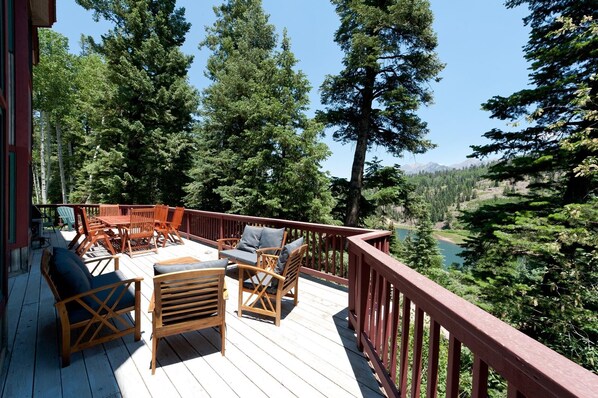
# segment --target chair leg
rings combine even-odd
[[[280,326],[281,312],[281,304],[282,298],[279,293],[276,298],[276,309],[275,322],[275,326]]]
[[[61,329],[62,343],[61,350],[62,368],[66,367],[70,365],[70,356],[71,352],[70,343],[70,331],[67,326],[63,328],[61,324]]]
[[[157,349],[159,340],[160,339],[153,335],[152,340],[152,360],[151,365],[152,375],[155,375],[156,363]]]
[[[225,350],[226,332],[226,327],[225,323],[224,323],[220,325],[221,343],[221,355],[224,356],[225,354]]]

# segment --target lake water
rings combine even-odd
[[[463,264],[463,259],[459,255],[463,250],[460,246],[453,243],[442,240],[437,240],[438,248],[439,246],[440,251],[444,258],[444,266],[447,267],[454,263],[461,265]],[[415,231],[401,228],[396,229],[399,239],[404,240],[409,233],[415,233]]]

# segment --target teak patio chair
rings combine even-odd
[[[76,250],[77,254],[81,257],[85,255],[88,250],[95,245],[102,243],[107,250],[113,255],[115,255],[115,251],[110,241],[111,236],[103,225],[90,225],[85,209],[81,207],[79,209],[79,213],[82,225],[84,239],[79,245]]]
[[[130,225],[124,228],[124,240],[123,244],[126,249],[128,249],[128,253],[131,258],[135,252],[137,254],[152,251],[157,252],[156,240],[154,234],[154,228],[155,224],[154,217],[154,208],[138,208],[136,209],[131,209],[129,213],[130,219]],[[146,248],[143,250],[136,250],[139,248]],[[154,248],[152,250],[152,244]]]
[[[162,247],[165,246],[168,235],[169,230],[167,222],[168,213],[169,211],[169,207],[165,205],[155,205],[154,210],[154,214],[155,224],[154,228],[157,236],[156,237],[157,243],[162,235],[163,241]]]
[[[196,270],[176,272],[159,275],[154,277],[154,303],[149,305],[152,313],[152,359],[151,364],[152,374],[155,374],[157,350],[160,339],[166,336],[213,327],[219,327],[221,338],[221,355],[225,355],[226,326],[225,319],[224,278],[225,268],[208,268]]]
[[[175,243],[179,243],[184,245],[184,242],[181,237],[179,231],[185,211],[184,207],[176,207],[174,211],[172,219],[166,223],[168,229],[167,236]],[[164,247],[165,243],[164,241],[163,245]]]
[[[120,214],[120,208],[118,204],[100,204],[99,207],[99,211],[98,215],[101,216],[119,216]]]
[[[140,311],[141,283],[143,278],[139,277],[128,279],[119,270],[119,257],[109,257],[93,258],[84,262],[74,253],[62,247],[44,250],[40,266],[41,273],[54,295],[57,314],[60,320],[61,357],[63,368],[70,364],[71,353],[116,339],[132,333],[136,342],[141,338],[140,326],[141,322]],[[104,273],[111,261],[114,261],[114,271]],[[96,265],[92,270],[88,270],[88,264]],[[131,320],[130,316],[131,311],[135,312]],[[93,275],[98,270],[99,274]]]
[[[303,240],[290,243],[284,247],[275,269],[263,269],[259,263],[257,267],[238,264],[239,280],[238,317],[245,311],[273,317],[276,326],[280,325],[282,301],[283,297],[293,297],[295,307],[298,302],[298,287],[299,273],[302,261],[307,249],[307,245],[301,245]],[[262,257],[277,257],[265,253]],[[288,254],[288,259],[283,260]],[[244,299],[244,292],[247,297]]]

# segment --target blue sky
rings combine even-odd
[[[481,104],[495,95],[507,95],[525,87],[528,82],[528,72],[522,49],[527,40],[528,29],[523,26],[522,18],[527,14],[525,8],[505,9],[502,0],[430,0],[435,17],[434,27],[438,37],[439,45],[437,50],[440,60],[446,64],[440,83],[432,83],[435,101],[430,107],[421,109],[420,115],[428,124],[430,132],[428,136],[438,147],[424,154],[414,155],[407,153],[401,158],[393,158],[381,148],[373,149],[367,159],[377,156],[385,165],[435,162],[448,165],[464,161],[471,152],[470,145],[484,143],[483,133],[494,127],[505,127],[504,122],[490,119],[488,113],[481,110]],[[325,0],[263,0],[263,6],[280,37],[285,26],[291,41],[292,50],[299,61],[297,67],[306,74],[312,85],[310,114],[321,108],[319,87],[327,74],[337,74],[341,69],[342,54],[332,37],[340,22],[331,3]],[[216,20],[212,7],[222,2],[213,0],[177,0],[177,6],[186,8],[186,18],[192,25],[182,52],[195,56],[189,75],[190,83],[201,90],[210,83],[203,75],[209,50],[198,50],[198,43],[205,37],[205,26],[211,25]],[[98,37],[109,29],[109,24],[93,22],[90,14],[72,0],[62,0],[57,3],[57,21],[53,29],[68,37],[71,51],[77,53],[81,34]],[[349,177],[354,149],[352,144],[342,145],[332,140],[329,131],[324,140],[333,153],[321,166],[336,177]]]

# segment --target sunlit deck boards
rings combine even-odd
[[[63,369],[60,365],[57,337],[58,328],[52,295],[39,273],[40,250],[35,251],[31,273],[9,278],[8,331],[9,357],[0,382],[3,397],[139,397],[212,396],[271,397],[304,396],[314,397],[381,396],[380,388],[363,356],[357,349],[353,332],[347,328],[347,292],[343,289],[306,278],[300,280],[299,305],[293,308],[290,299],[283,307],[283,317],[279,329],[269,320],[260,320],[248,314],[239,319],[237,315],[237,280],[227,275],[230,298],[227,303],[227,332],[226,357],[220,355],[219,334],[212,329],[166,338],[159,347],[157,375],[151,376],[151,314],[146,312],[152,292],[152,266],[156,261],[185,256],[193,256],[204,260],[216,258],[216,249],[187,241],[185,245],[170,245],[154,253],[135,257],[121,256],[121,270],[128,275],[143,276],[142,295],[142,340],[134,343],[132,335],[73,355],[70,366]],[[64,246],[73,233],[64,232],[53,237],[54,245]]]

